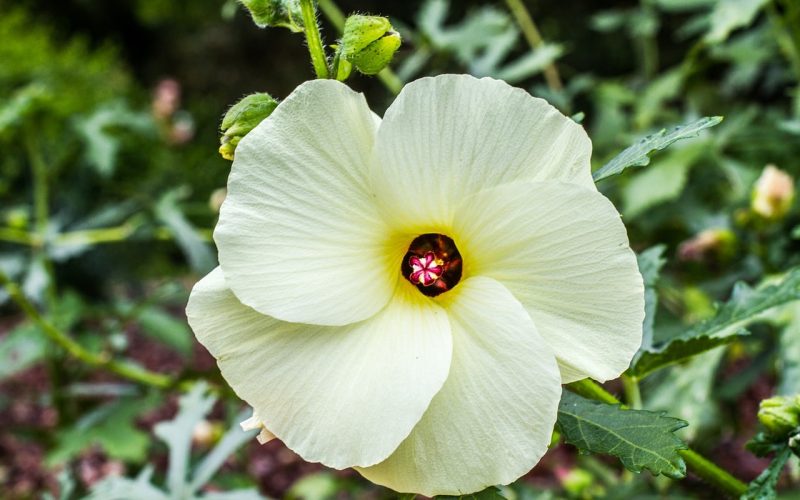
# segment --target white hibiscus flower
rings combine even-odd
[[[617,377],[624,370],[640,344],[643,315],[643,284],[618,211],[595,188],[590,175],[591,142],[582,128],[542,100],[497,80],[447,75],[410,82],[381,119],[370,111],[363,96],[336,81],[318,80],[302,84],[238,145],[215,236],[221,265],[197,284],[188,303],[188,318],[198,338],[217,359],[223,375],[268,431],[305,459],[336,468],[354,467],[370,480],[396,490],[427,495],[472,493],[492,484],[507,484],[531,469],[545,453],[556,418],[562,384],[590,376],[601,381]]]

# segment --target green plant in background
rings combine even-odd
[[[157,424],[154,429],[155,435],[166,443],[169,449],[169,464],[167,472],[166,491],[160,489],[152,484],[153,467],[149,466],[145,467],[134,480],[118,477],[108,477],[94,486],[88,499],[105,500],[114,498],[169,499],[212,499],[233,498],[245,500],[259,500],[264,498],[254,489],[230,491],[223,493],[209,493],[201,494],[201,490],[233,453],[246,442],[254,437],[256,433],[244,431],[235,423],[219,440],[215,447],[197,463],[196,467],[190,469],[190,454],[194,431],[211,409],[216,399],[202,383],[198,383],[186,394],[180,398],[180,409],[175,419]],[[245,415],[239,414],[235,420],[242,420]]]
[[[450,71],[502,78],[547,99],[585,125],[594,143],[595,181],[622,211],[647,289],[643,346],[618,384],[602,388],[588,380],[571,385],[562,402],[556,438],[584,451],[544,490],[521,482],[481,493],[479,498],[584,498],[719,491],[746,498],[774,498],[777,486],[797,485],[798,451],[793,397],[800,389],[800,315],[797,310],[800,222],[793,186],[800,173],[800,5],[791,0],[645,0],[624,9],[593,11],[592,19],[578,19],[559,7],[514,1],[470,5],[436,0],[374,16],[345,16],[333,1],[244,1],[257,24],[289,28],[262,34],[296,43],[303,32],[316,75],[368,86],[357,73],[374,74],[391,94],[416,77]],[[108,478],[92,487],[93,497],[214,498],[208,483],[232,490],[253,484],[217,467],[251,435],[233,430],[199,467],[190,467],[189,435],[213,399],[195,380],[208,379],[227,406],[224,420],[233,421],[239,401],[225,390],[215,370],[199,372],[190,364],[194,342],[179,312],[188,295],[182,276],[203,273],[215,265],[209,230],[216,214],[206,208],[205,191],[222,183],[226,162],[200,163],[214,146],[187,142],[195,123],[175,102],[175,82],[158,86],[167,98],[157,106],[136,83],[115,49],[76,38],[59,44],[56,33],[25,9],[13,8],[0,17],[0,198],[0,255],[5,307],[14,311],[10,298],[28,318],[14,317],[0,339],[0,378],[10,380],[43,365],[51,383],[42,400],[57,410],[59,424],[51,431],[22,430],[24,440],[46,443],[48,464],[68,467],[61,480],[61,498],[76,498],[88,488],[75,482],[69,466],[89,448],[128,465],[138,479]],[[132,13],[147,26],[179,26],[218,16],[221,7],[140,0]],[[230,160],[239,141],[276,107],[271,98],[250,108],[251,95],[232,107],[222,124],[221,155]],[[158,459],[161,449],[139,422],[180,390],[189,390],[173,428],[159,427],[173,450],[166,475]],[[756,455],[771,458],[747,473],[721,460],[716,466],[702,455],[718,458],[720,442],[745,462],[743,447],[725,436],[750,437],[746,415],[755,418],[755,406],[740,401],[780,394],[761,403],[761,431],[747,447]],[[289,493],[299,497],[376,494],[366,483],[322,471],[296,483]],[[180,363],[162,371],[131,344],[140,336],[180,358]],[[318,26],[317,7],[341,37],[327,45]],[[571,35],[585,30],[606,52],[576,43]],[[676,479],[691,473],[708,481],[702,484],[651,477],[650,472]],[[223,14],[236,22],[236,3],[227,2]],[[197,132],[209,138],[211,129],[198,119]],[[268,79],[260,89],[284,96]],[[14,401],[0,397],[0,412],[9,411]],[[620,462],[598,461],[593,454],[611,454]],[[175,170],[183,162],[194,166],[185,176]],[[624,405],[606,390],[620,390]],[[636,65],[619,64],[627,53]],[[756,479],[747,486],[733,476]],[[767,394],[756,389],[772,383]]]

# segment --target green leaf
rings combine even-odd
[[[781,333],[779,348],[777,354],[780,362],[778,394],[789,395],[800,393],[800,304],[793,304],[783,308],[782,314],[786,320],[786,324]]]
[[[173,420],[157,424],[154,428],[155,435],[167,443],[169,450],[169,466],[167,476],[167,486],[171,494],[176,497],[183,497],[190,489],[187,483],[192,435],[195,427],[211,409],[216,400],[214,396],[208,394],[208,388],[206,384],[201,382],[194,385],[190,391],[179,399],[179,412]]]
[[[325,500],[336,497],[340,487],[337,477],[330,472],[325,471],[304,476],[296,481],[287,492],[285,496],[286,500]],[[397,498],[403,498],[399,494]]]
[[[204,419],[216,401],[215,397],[209,393],[208,386],[201,382],[194,385],[188,392],[179,399],[179,412],[173,420],[159,423],[154,428],[154,434],[167,443],[169,450],[169,464],[166,477],[168,494],[151,483],[153,466],[146,466],[135,480],[110,475],[93,486],[89,499],[96,500],[111,498],[126,499],[130,498],[204,500],[265,500],[255,488],[243,489],[224,492],[197,492],[203,489],[206,483],[235,451],[255,435],[254,431],[248,432],[242,431],[237,424],[231,428],[210,453],[203,458],[194,470],[189,483],[192,436],[197,424]],[[237,422],[245,416],[240,414],[235,418]]]
[[[696,436],[701,435],[706,428],[718,421],[719,412],[717,403],[712,393],[716,379],[715,375],[724,354],[723,347],[705,352],[694,357],[678,368],[669,370],[663,380],[659,380],[658,386],[649,388],[645,393],[645,407],[655,411],[667,411],[671,415],[692,423],[681,432],[681,436],[691,442]]]
[[[192,478],[190,489],[193,493],[197,491],[207,483],[230,456],[243,445],[247,442],[252,440],[258,434],[258,430],[244,431],[239,424],[251,415],[252,411],[246,410],[235,417],[233,425],[224,435],[209,454],[205,456],[195,469]]]
[[[118,131],[124,129],[131,130],[141,133],[154,133],[155,129],[152,119],[145,113],[130,111],[122,102],[116,102],[98,109],[88,116],[77,120],[76,125],[77,130],[85,142],[87,160],[97,173],[104,177],[109,177],[114,173],[116,162],[116,157],[121,145]]]
[[[50,97],[46,87],[38,82],[30,84],[15,92],[8,100],[3,102],[0,106],[0,136],[8,130],[19,126],[23,123],[25,118],[35,110],[37,105],[43,100]]]
[[[619,405],[610,405],[589,400],[570,392],[565,391],[562,397],[558,413],[558,425],[566,442],[575,446],[582,452],[601,453],[616,456],[629,471],[638,472],[646,469],[655,475],[662,474],[674,478],[681,478],[685,476],[686,466],[678,451],[687,448],[686,444],[673,433],[687,425],[685,421],[653,412],[641,410],[622,410]]]
[[[602,167],[593,173],[593,178],[595,182],[620,173],[629,167],[648,165],[650,161],[649,154],[655,151],[662,150],[678,140],[696,136],[703,130],[719,124],[724,119],[720,116],[707,117],[670,129],[665,129],[644,138],[626,149]]]
[[[637,255],[638,266],[643,278],[645,287],[645,319],[643,325],[643,332],[642,349],[650,349],[653,341],[653,329],[654,321],[658,300],[655,288],[661,269],[666,261],[662,255],[667,248],[663,245],[656,245],[644,251]]]
[[[459,499],[468,500],[506,500],[507,498],[499,487],[495,486],[492,486],[479,492],[467,495],[455,496],[440,496],[434,497],[440,500],[455,500]]]
[[[707,145],[703,140],[679,149],[672,150],[660,157],[651,167],[634,177],[622,188],[622,195],[623,207],[621,211],[626,220],[630,220],[640,215],[652,207],[678,198],[682,193],[687,181],[690,170],[707,150]]]
[[[770,1],[768,0],[719,0],[716,4],[710,18],[711,22],[711,26],[704,39],[708,43],[713,44],[722,42],[726,40],[732,31],[738,28],[745,27],[752,23],[760,10]]]
[[[178,204],[178,200],[187,194],[184,189],[179,188],[166,193],[159,201],[155,208],[156,215],[160,221],[164,223],[172,234],[185,255],[192,269],[199,274],[204,274],[210,271],[215,265],[215,259],[208,245],[200,236],[197,231],[185,217]]]
[[[152,338],[174,348],[179,352],[183,354],[188,355],[191,351],[193,343],[193,337],[191,331],[185,322],[156,307],[146,307],[137,314],[137,319],[142,328],[143,332]]]
[[[785,465],[792,453],[789,447],[785,446],[782,450],[778,452],[768,467],[754,480],[750,483],[746,492],[741,498],[743,500],[772,500],[776,498],[776,484]]]
[[[94,485],[91,490],[90,495],[86,497],[86,500],[130,499],[167,500],[173,498],[168,496],[151,484],[151,479],[153,471],[153,465],[148,465],[139,474],[136,479],[131,479],[113,475],[109,475]]]
[[[0,380],[16,374],[34,364],[45,357],[46,352],[47,340],[38,328],[31,324],[22,324],[0,340]]]
[[[503,67],[497,68],[492,76],[496,78],[504,80],[511,84],[514,84],[524,80],[535,74],[539,73],[561,56],[564,52],[563,46],[556,44],[545,43],[526,55],[522,56],[515,60],[510,62]]]
[[[150,442],[149,435],[137,428],[135,420],[140,414],[154,406],[158,401],[152,397],[145,399],[136,397],[103,405],[85,415],[73,426],[57,433],[57,445],[47,457],[47,462],[52,465],[64,463],[92,445],[99,445],[111,457],[131,462],[139,463],[145,459]]]
[[[630,370],[631,374],[640,378],[662,367],[685,360],[690,357],[728,343],[737,337],[750,334],[744,327],[750,323],[760,319],[760,315],[772,308],[800,299],[800,267],[796,267],[791,270],[777,283],[752,289],[742,282],[735,285],[731,300],[719,307],[715,316],[697,325],[681,335],[667,341],[656,349],[643,352]]]

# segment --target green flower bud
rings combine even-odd
[[[401,43],[401,36],[394,31],[388,19],[384,17],[376,16],[353,15],[348,17],[345,24],[341,50],[341,58],[350,63],[360,72],[369,75],[376,74],[388,65]]]
[[[279,103],[267,93],[255,93],[245,97],[231,107],[222,120],[221,127],[222,135],[220,139],[221,145],[219,152],[224,159],[233,160],[235,149],[241,139],[274,111]]]
[[[285,27],[294,32],[303,32],[302,17],[299,0],[239,0],[242,4],[250,13],[255,24],[261,28],[270,27]]]
[[[791,433],[800,427],[800,396],[788,397],[778,396],[761,401],[758,413],[758,418],[769,434],[778,437],[784,437]]]

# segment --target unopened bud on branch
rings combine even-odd
[[[279,103],[267,93],[255,93],[245,97],[231,107],[222,120],[221,127],[222,135],[220,139],[221,145],[219,151],[222,157],[228,160],[233,160],[235,149],[241,139],[274,111]]]
[[[778,437],[788,436],[800,427],[800,395],[788,397],[784,396],[777,396],[761,401],[758,413],[758,418],[769,434]]]
[[[239,0],[242,4],[250,13],[253,20],[256,25],[262,28],[269,27],[285,27],[294,32],[299,32],[303,31],[302,16],[298,0]]]
[[[387,18],[378,16],[352,15],[346,19],[343,37],[341,41],[341,57],[362,73],[369,75],[373,75],[379,72],[388,65],[401,44],[401,36],[395,31]]]
[[[767,165],[757,181],[752,193],[751,206],[752,211],[765,219],[778,220],[788,213],[794,200],[795,190],[794,181],[790,175],[772,165]]]

